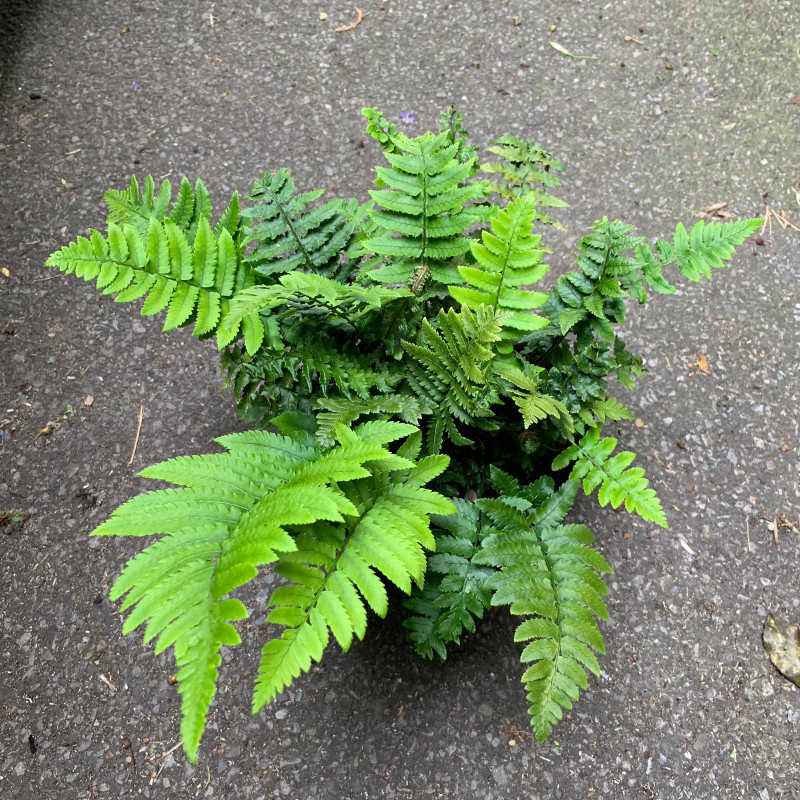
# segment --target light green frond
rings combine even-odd
[[[524,195],[491,218],[492,233],[483,230],[481,242],[472,241],[471,248],[477,265],[459,266],[459,273],[468,286],[450,286],[449,290],[454,299],[473,310],[483,303],[503,315],[503,338],[514,339],[548,325],[548,320],[532,312],[547,300],[548,295],[525,288],[537,283],[550,269],[540,261],[545,250],[538,246],[541,236],[531,234],[537,204],[531,195]]]
[[[501,158],[501,162],[484,163],[480,167],[481,171],[491,176],[490,188],[502,198],[513,199],[529,196],[536,201],[535,218],[545,224],[552,224],[560,230],[564,230],[560,223],[554,222],[551,216],[539,210],[546,207],[568,207],[567,203],[545,191],[563,185],[556,173],[563,171],[563,166],[553,157],[532,141],[525,142],[514,136],[504,136],[494,141],[487,151]]]
[[[224,214],[212,231],[210,224],[211,207],[207,191],[200,181],[194,191],[184,178],[171,213],[166,216],[170,185],[165,181],[158,196],[153,198],[153,181],[148,175],[142,199],[134,176],[127,191],[107,193],[106,198],[111,210],[106,238],[96,230],[89,230],[89,238],[81,237],[50,256],[45,264],[87,280],[96,280],[97,289],[105,295],[116,295],[116,302],[131,302],[143,298],[142,315],[148,316],[167,310],[164,330],[171,330],[194,322],[193,335],[203,337],[217,332],[221,345],[235,340],[241,325],[248,351],[255,352],[263,337],[263,327],[256,313],[229,325],[226,320],[230,299],[241,289],[253,283],[252,273],[241,260],[238,197],[235,193]]]
[[[724,223],[697,221],[688,234],[682,224],[678,223],[672,244],[661,241],[656,244],[663,264],[676,263],[681,272],[691,281],[700,281],[702,277],[711,279],[711,270],[724,268],[735,252],[735,247],[741,244],[763,224],[763,219],[747,219]]]
[[[294,535],[298,527],[344,520],[361,512],[335,484],[370,477],[367,462],[383,476],[403,470],[413,476],[415,464],[381,446],[409,432],[385,422],[383,429],[365,427],[366,438],[340,427],[337,432],[342,443],[323,453],[303,434],[296,438],[262,431],[228,435],[219,440],[230,452],[173,459],[145,470],[144,476],[164,479],[187,488],[162,490],[135,497],[116,510],[92,535],[146,536],[160,533],[163,537],[130,560],[110,592],[111,599],[123,599],[121,608],[128,611],[123,634],[145,625],[145,642],[157,639],[157,653],[173,646],[182,711],[182,736],[187,756],[194,762],[210,704],[214,697],[222,646],[239,644],[239,635],[230,623],[248,616],[242,602],[226,596],[256,576],[259,567],[298,550]],[[418,516],[430,507],[441,509],[426,496],[417,501]],[[337,582],[343,597],[352,610],[353,594]],[[322,603],[331,615],[336,612],[335,605]],[[364,629],[357,618],[356,630]],[[370,597],[376,598],[374,585]]]
[[[314,661],[320,661],[332,635],[344,650],[348,649],[354,637],[362,638],[366,628],[366,605],[381,616],[386,613],[387,599],[380,575],[407,592],[411,591],[411,581],[422,584],[426,564],[424,550],[435,546],[430,529],[429,513],[448,514],[454,509],[444,497],[419,486],[419,473],[414,480],[416,468],[395,470],[389,474],[378,464],[365,477],[339,485],[353,507],[353,513],[339,524],[319,523],[304,526],[296,539],[297,549],[281,556],[277,570],[289,583],[272,594],[267,622],[285,627],[282,634],[266,643],[263,650],[253,703],[253,713],[257,712],[302,673],[308,671]],[[388,432],[387,423],[367,423],[360,429],[381,424]]]
[[[108,214],[107,221],[118,224],[127,223],[135,224],[141,231],[146,230],[150,218],[154,217],[158,220],[164,220],[171,197],[171,183],[165,180],[160,185],[158,195],[155,195],[155,185],[152,177],[148,175],[145,179],[143,190],[140,195],[139,185],[135,175],[131,175],[130,186],[123,190],[109,190],[105,192],[103,198],[108,208]],[[192,189],[184,177],[190,193]]]
[[[370,398],[340,398],[328,397],[317,400],[317,438],[321,445],[325,446],[335,441],[335,429],[337,425],[348,425],[365,416],[377,416],[381,418],[396,417],[406,423],[416,424],[420,417],[421,412],[419,402],[414,398],[406,395],[389,394]]]
[[[667,528],[668,524],[660,502],[653,489],[649,488],[649,481],[644,477],[645,469],[629,467],[636,456],[633,452],[623,451],[611,457],[618,440],[608,437],[600,440],[600,427],[593,427],[582,438],[557,456],[552,465],[553,470],[562,469],[570,463],[575,462],[570,476],[570,480],[582,480],[584,492],[589,496],[599,485],[598,500],[601,506],[611,504],[613,508],[617,508],[624,503],[626,510],[640,515],[644,519]]]

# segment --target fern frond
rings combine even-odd
[[[421,414],[419,403],[412,397],[396,394],[387,394],[370,398],[325,397],[318,400],[316,406],[318,410],[316,417],[318,425],[316,435],[321,445],[326,446],[335,440],[335,432],[338,425],[348,426],[363,416],[377,416],[381,418],[392,416],[397,417],[407,423],[416,424]]]
[[[178,196],[172,210],[167,217],[167,210],[171,197],[171,183],[166,180],[160,184],[158,196],[155,195],[155,185],[151,176],[146,176],[141,196],[137,178],[132,174],[130,184],[125,190],[109,190],[104,193],[104,200],[109,210],[107,221],[121,225],[126,223],[131,224],[143,234],[147,232],[151,217],[161,221],[168,219],[184,232],[191,245],[202,218],[209,220],[212,214],[212,204],[203,180],[198,179],[193,190],[187,178],[183,177],[179,186]],[[235,236],[239,225],[238,202],[238,193],[234,192],[223,217],[231,235]]]
[[[482,242],[471,241],[471,250],[477,264],[458,267],[459,274],[469,287],[449,286],[449,292],[454,299],[474,310],[482,303],[504,315],[502,337],[508,339],[514,339],[548,325],[548,320],[532,312],[547,300],[547,295],[524,288],[536,283],[549,271],[549,266],[540,263],[545,249],[538,247],[541,237],[531,233],[537,205],[532,195],[524,195],[515,202],[510,202],[505,210],[501,210],[491,220],[492,232],[482,231]]]
[[[605,218],[593,225],[591,234],[581,239],[576,257],[580,270],[564,274],[558,280],[544,309],[547,316],[563,335],[573,329],[580,337],[583,328],[602,338],[613,339],[614,335],[609,322],[621,324],[625,318],[624,298],[633,297],[643,304],[646,300],[646,286],[661,294],[672,294],[676,289],[661,274],[665,266],[675,263],[687,278],[697,282],[703,277],[711,278],[711,268],[723,268],[733,255],[736,247],[756,231],[762,221],[753,219],[726,223],[706,223],[701,220],[687,233],[681,222],[677,225],[673,243],[657,241],[658,259],[642,237],[631,236],[632,226]],[[633,249],[633,255],[625,255]]]
[[[649,488],[649,481],[644,477],[645,469],[629,467],[636,457],[633,452],[623,451],[611,457],[618,441],[611,437],[600,439],[600,427],[590,429],[578,442],[573,444],[554,459],[552,468],[559,471],[575,460],[569,480],[582,480],[584,492],[588,497],[599,485],[598,500],[601,506],[609,504],[616,510],[623,502],[627,511],[637,513],[644,519],[667,528],[668,524],[660,502],[653,489]]]
[[[163,181],[160,186],[158,196],[155,196],[155,185],[153,179],[150,175],[146,176],[142,193],[135,175],[131,175],[130,184],[125,190],[109,190],[104,193],[103,198],[108,208],[107,221],[119,224],[128,222],[138,226],[141,230],[146,230],[150,217],[154,216],[161,221],[165,218],[171,197],[171,185],[169,181]],[[184,181],[193,200],[190,183],[183,177],[182,186]]]
[[[347,204],[340,200],[333,200],[318,206],[311,205],[323,194],[322,189],[296,195],[293,179],[287,169],[280,169],[275,174],[265,173],[264,177],[254,182],[247,197],[255,204],[243,209],[241,213],[251,223],[245,243],[256,243],[255,247],[245,259],[245,263],[260,275],[271,276],[297,270],[306,272],[327,273],[338,264],[340,253],[348,248],[364,215],[354,214],[353,203]]]
[[[367,121],[366,133],[377,141],[385,152],[392,153],[397,151],[394,139],[398,132],[395,124],[388,122],[382,112],[376,107],[361,108],[361,113],[366,117]]]
[[[624,419],[633,419],[632,413],[622,404],[614,398],[610,397],[603,397],[602,399],[592,402],[579,411],[579,419],[588,427],[601,427],[607,420],[616,421]]]
[[[491,415],[490,406],[499,400],[495,382],[488,380],[490,363],[495,354],[488,346],[500,339],[499,319],[492,309],[481,306],[474,313],[463,305],[459,314],[453,309],[440,311],[438,317],[439,331],[427,320],[423,320],[417,342],[402,341],[403,348],[412,359],[406,366],[406,381],[411,392],[422,401],[424,413],[432,416],[427,433],[428,452],[435,453],[440,451],[444,432],[456,445],[472,444],[471,440],[460,434],[455,424],[455,419],[482,430],[496,430],[496,425],[488,420]]]
[[[538,380],[538,374],[534,373],[534,378],[527,374],[521,369],[507,364],[497,364],[495,368],[496,373],[515,387],[509,393],[521,412],[525,429],[548,417],[553,418],[566,435],[574,431],[574,423],[567,409],[559,400],[539,391]]]
[[[365,438],[339,427],[339,444],[324,454],[305,439],[258,431],[228,435],[218,440],[229,452],[217,454],[174,459],[143,471],[143,476],[164,479],[187,488],[159,490],[134,498],[116,510],[92,535],[164,536],[129,562],[109,593],[112,600],[123,598],[122,611],[129,610],[123,634],[145,625],[145,642],[157,638],[156,653],[174,646],[179,691],[182,697],[182,737],[188,758],[195,761],[209,706],[214,696],[222,645],[233,646],[241,640],[231,623],[248,615],[241,601],[225,596],[256,576],[259,566],[276,561],[279,553],[297,550],[293,534],[296,526],[313,525],[319,521],[340,522],[359,511],[333,483],[371,476],[365,462],[383,471],[410,468],[412,463],[384,448],[381,444],[408,433],[408,427],[378,431],[367,428]]]
[[[332,634],[344,651],[348,649],[354,636],[362,639],[366,626],[366,604],[381,617],[386,614],[388,599],[379,574],[408,593],[412,582],[422,585],[425,568],[424,550],[435,547],[428,515],[432,513],[447,514],[454,510],[448,500],[422,486],[447,466],[448,458],[441,456],[416,463],[400,460],[393,466],[377,465],[370,476],[340,486],[353,505],[353,513],[340,525],[321,523],[303,526],[296,539],[297,549],[281,557],[277,571],[291,583],[276,590],[270,599],[271,611],[266,621],[286,627],[280,637],[271,640],[264,646],[253,702],[254,714],[301,674],[309,670],[312,662],[320,660]]]
[[[595,618],[609,619],[602,597],[609,591],[597,573],[612,571],[603,557],[589,546],[594,538],[585,526],[560,524],[575,498],[577,484],[569,481],[554,493],[550,479],[544,478],[524,490],[517,488],[509,477],[496,472],[504,488],[512,492],[494,500],[479,500],[476,504],[493,524],[472,562],[498,569],[485,583],[493,591],[491,605],[509,605],[512,614],[529,617],[515,631],[515,641],[528,642],[521,655],[522,664],[531,663],[522,677],[530,704],[531,723],[538,741],[544,741],[563,714],[563,709],[570,709],[588,684],[586,670],[600,675],[598,661],[591,649],[603,654],[605,650]]]
[[[455,159],[462,163],[467,162],[473,163],[472,175],[477,171],[477,159],[479,148],[469,142],[469,134],[463,124],[464,116],[456,110],[454,105],[442,112],[439,119],[440,133],[446,133],[450,144],[459,144]]]
[[[484,191],[480,183],[464,183],[472,174],[474,157],[461,162],[456,158],[462,146],[460,142],[451,142],[449,131],[436,136],[429,132],[415,139],[409,139],[400,133],[393,135],[394,151],[384,153],[392,168],[376,168],[380,184],[389,189],[369,192],[379,209],[372,212],[372,218],[379,228],[368,241],[370,251],[390,258],[390,266],[372,270],[369,274],[377,282],[415,284],[417,294],[421,294],[429,277],[441,285],[457,281],[457,272],[447,261],[468,252],[471,240],[460,234],[476,221],[474,216],[464,212],[463,207],[469,201],[483,196]],[[422,270],[415,276],[418,266]]]
[[[346,401],[358,399],[367,400],[376,394],[392,394],[403,378],[399,364],[382,360],[374,354],[360,353],[357,343],[350,341],[340,342],[312,336],[296,344],[284,344],[279,337],[273,341],[269,340],[270,318],[265,322],[269,338],[257,353],[251,357],[235,346],[222,354],[222,371],[225,376],[224,385],[233,387],[240,416],[248,422],[260,423],[276,414],[297,410],[308,412],[316,398],[340,395]]]
[[[266,286],[255,286],[239,292],[230,304],[226,324],[235,325],[243,318],[254,313],[274,309],[279,306],[291,306],[299,315],[314,310],[330,314],[341,319],[354,329],[358,329],[357,320],[364,315],[400,298],[412,295],[406,288],[365,287],[356,283],[344,284],[339,281],[316,274],[291,271],[280,276],[277,284]]]
[[[624,254],[630,250],[642,246],[643,238],[630,236],[632,226],[604,219],[593,224],[591,234],[582,238],[579,243],[579,253],[575,256],[581,271],[567,272],[559,278],[544,309],[547,316],[560,330],[562,335],[574,329],[578,336],[583,334],[613,340],[614,334],[611,322],[621,324],[625,318],[625,297],[632,296],[644,303],[646,297],[637,259]]]
[[[434,517],[433,522],[439,530],[435,532],[436,552],[428,557],[428,568],[425,587],[414,587],[411,597],[403,606],[414,614],[404,621],[403,625],[410,630],[410,637],[420,655],[432,659],[434,652],[442,658],[446,658],[446,646],[450,643],[460,644],[460,638],[464,630],[473,633],[475,629],[475,619],[481,619],[485,610],[490,607],[491,594],[486,585],[494,570],[474,564],[472,559],[480,550],[480,515],[476,505],[463,500],[451,499],[456,513],[446,517]]]
[[[550,215],[541,212],[539,208],[550,207],[569,207],[566,203],[544,190],[562,186],[561,179],[554,173],[563,171],[563,166],[553,157],[532,141],[523,141],[514,136],[502,136],[486,150],[504,160],[500,163],[485,163],[480,165],[480,171],[498,178],[490,184],[491,190],[506,199],[514,199],[531,194],[537,205],[535,218],[545,224],[552,224],[560,230],[564,230],[560,224],[554,221]]]
[[[678,223],[672,244],[660,240],[656,246],[663,265],[675,262],[685,277],[696,282],[705,277],[710,280],[712,269],[724,268],[735,252],[735,247],[741,244],[763,224],[763,219],[748,219],[722,223],[709,223],[699,220],[688,234],[682,223]]]
[[[144,298],[141,314],[148,317],[166,310],[165,331],[194,323],[193,336],[205,337],[217,331],[220,344],[226,344],[236,338],[241,321],[230,326],[226,324],[229,299],[239,290],[253,283],[252,273],[241,261],[238,198],[235,192],[213,231],[210,226],[211,205],[205,188],[199,180],[194,193],[186,179],[182,180],[178,198],[169,217],[165,216],[169,197],[169,184],[164,182],[158,197],[153,199],[154,183],[148,175],[143,198],[139,197],[138,185],[134,176],[128,190],[105,194],[111,212],[106,237],[96,230],[53,253],[45,264],[95,283],[103,295],[116,295],[116,302],[130,302]],[[248,351],[256,352],[263,338],[263,327],[256,313],[241,323]]]

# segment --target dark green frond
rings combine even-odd
[[[255,355],[249,356],[234,346],[222,354],[222,370],[225,377],[225,386],[233,386],[240,416],[246,421],[260,424],[277,414],[299,409],[308,413],[316,397],[340,396],[343,401],[370,399],[375,394],[391,394],[402,380],[402,371],[396,362],[386,362],[375,355],[363,354],[352,344],[323,339],[287,346],[281,340],[268,341]]]
[[[544,741],[554,726],[588,686],[586,669],[598,676],[600,671],[594,651],[604,654],[605,650],[596,619],[608,619],[608,614],[602,598],[608,591],[598,572],[612,572],[605,559],[589,546],[594,538],[585,526],[560,524],[574,500],[577,484],[570,481],[554,493],[551,482],[539,481],[524,491],[503,479],[503,488],[511,492],[493,500],[480,500],[476,504],[495,527],[487,530],[480,550],[472,562],[498,569],[485,583],[492,592],[492,605],[508,605],[512,614],[528,617],[516,629],[515,641],[527,643],[521,654],[522,664],[530,664],[522,678],[530,705],[531,723],[538,741]]]
[[[336,269],[342,252],[347,250],[366,215],[354,213],[353,202],[333,200],[321,205],[312,205],[323,194],[322,189],[297,195],[288,169],[280,169],[275,174],[265,173],[263,178],[254,182],[247,197],[254,204],[243,209],[241,214],[249,221],[250,229],[246,240],[247,244],[256,244],[244,261],[260,275],[271,276],[296,270],[325,274]]]
[[[435,525],[446,530],[435,530],[436,552],[428,557],[428,571],[424,588],[417,587],[403,606],[414,614],[402,623],[410,632],[409,636],[422,656],[432,658],[434,653],[445,659],[447,643],[459,644],[463,631],[474,633],[476,619],[481,619],[485,610],[490,607],[491,593],[486,584],[495,570],[472,563],[472,559],[480,550],[481,536],[477,505],[461,500],[451,499],[457,513],[447,517],[433,519]]]
[[[460,141],[451,141],[449,131],[436,135],[429,133],[412,140],[399,133],[393,136],[394,150],[383,153],[391,166],[377,168],[380,185],[388,188],[382,191],[370,191],[372,198],[378,207],[371,215],[378,228],[367,244],[371,251],[388,258],[388,266],[381,266],[369,273],[374,280],[384,283],[404,283],[410,286],[416,295],[422,295],[430,280],[439,285],[458,281],[458,274],[448,261],[469,251],[471,240],[460,234],[476,221],[474,216],[464,211],[464,205],[485,194],[480,182],[466,183],[473,171],[474,157],[462,162],[457,158],[462,146]]]
[[[476,313],[463,306],[459,314],[453,309],[447,312],[440,311],[438,317],[438,331],[428,320],[423,320],[417,342],[402,341],[402,346],[410,358],[406,366],[406,383],[412,394],[421,401],[424,413],[431,417],[427,432],[428,453],[439,453],[445,432],[455,444],[463,445],[472,443],[457,430],[456,421],[484,430],[493,430],[497,427],[489,420],[492,414],[490,406],[498,401],[497,387],[494,381],[489,381],[489,365],[494,355],[489,346],[500,339],[500,325],[492,309],[479,306]]]

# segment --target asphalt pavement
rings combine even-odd
[[[800,692],[775,671],[761,647],[761,628],[769,611],[800,624],[800,537],[788,523],[800,517],[800,79],[800,9],[788,0],[470,0],[360,0],[361,24],[352,6],[331,0],[279,2],[4,0],[0,16],[0,507],[30,514],[22,527],[0,537],[0,798],[147,798],[258,800],[275,797],[542,800],[553,798],[800,798]],[[323,661],[255,719],[249,713],[251,686],[264,633],[262,612],[242,625],[243,645],[228,654],[197,766],[188,765],[180,749],[178,704],[168,656],[154,657],[138,635],[120,638],[121,619],[107,589],[140,542],[86,537],[118,504],[150,485],[135,472],[170,456],[211,451],[214,436],[243,428],[221,383],[213,343],[193,340],[187,331],[161,335],[159,321],[99,297],[92,286],[42,267],[49,253],[104,220],[103,189],[126,185],[129,174],[202,178],[219,204],[266,171],[289,166],[299,187],[366,199],[380,151],[363,132],[362,106],[378,106],[410,135],[421,133],[453,102],[482,147],[504,132],[536,140],[564,163],[565,234],[546,230],[554,276],[571,266],[576,241],[602,215],[627,221],[653,241],[714,206],[738,218],[782,214],[711,283],[681,284],[679,293],[630,310],[626,340],[649,368],[634,394],[618,393],[639,420],[622,425],[622,441],[639,454],[670,518],[669,532],[583,500],[576,511],[613,567],[603,673],[544,746],[530,736],[512,622],[498,609],[443,664],[417,658],[395,612],[345,655],[333,647]],[[247,596],[262,611],[273,581],[268,571]],[[141,406],[144,410],[135,460],[129,464]]]

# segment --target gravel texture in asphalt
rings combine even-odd
[[[613,568],[603,674],[543,746],[530,736],[512,622],[498,610],[443,663],[418,660],[395,614],[344,655],[337,648],[255,719],[248,711],[271,576],[267,571],[247,597],[257,612],[241,627],[244,644],[227,654],[198,765],[189,766],[179,748],[179,717],[170,659],[143,646],[139,634],[120,639],[121,616],[107,598],[108,588],[139,542],[86,537],[120,502],[151,485],[135,472],[166,457],[212,450],[212,437],[241,428],[220,379],[213,343],[193,340],[186,331],[161,336],[159,321],[99,297],[93,286],[43,268],[47,254],[104,220],[102,190],[126,185],[129,174],[202,177],[219,203],[268,169],[289,166],[299,187],[365,199],[380,153],[363,131],[362,105],[382,106],[412,136],[435,125],[439,110],[455,102],[478,144],[507,132],[537,140],[564,163],[565,234],[547,230],[554,276],[571,265],[575,243],[587,226],[604,214],[630,222],[652,240],[720,201],[737,217],[762,216],[767,203],[800,227],[800,82],[797,75],[800,10],[788,0],[541,0],[361,0],[362,23],[338,33],[357,13],[339,1],[256,2],[7,0],[0,5],[0,507],[31,514],[25,525],[0,541],[0,796],[4,798],[378,798],[800,798],[800,692],[772,668],[759,641],[769,611],[800,623],[800,535],[770,521],[800,517],[800,256],[800,232],[777,225],[743,246],[726,272],[630,311],[627,339],[650,370],[623,399],[642,423],[623,425],[622,440],[640,455],[671,519],[669,532],[582,501],[574,517],[590,525]],[[134,464],[128,465],[141,405],[145,412]],[[573,60],[550,47],[551,41],[596,60]]]

